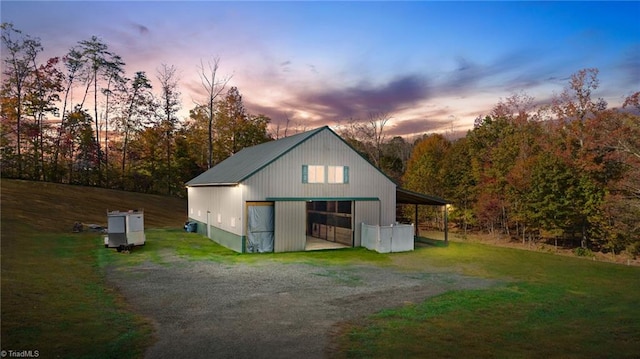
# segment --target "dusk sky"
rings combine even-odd
[[[468,130],[477,116],[487,114],[496,103],[516,92],[523,92],[544,103],[567,86],[570,75],[582,68],[599,68],[600,87],[594,96],[605,98],[611,107],[619,107],[625,97],[640,89],[640,2],[239,2],[162,2],[146,1],[124,2],[59,2],[1,1],[1,20],[34,37],[39,37],[45,49],[41,61],[53,56],[63,56],[78,42],[96,35],[124,60],[129,78],[137,71],[145,71],[153,79],[161,64],[175,65],[179,69],[184,117],[195,104],[206,98],[198,74],[199,64],[220,57],[219,75],[232,75],[230,85],[237,86],[250,113],[268,115],[276,123],[287,117],[308,129],[354,118],[366,119],[372,113],[386,112],[394,118],[388,123],[388,135],[403,135]]]

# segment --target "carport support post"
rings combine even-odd
[[[445,245],[448,245],[448,205],[445,205],[444,208],[444,239]]]
[[[416,223],[415,230],[415,236],[417,237],[419,236],[418,219],[418,204],[415,204],[415,225]]]

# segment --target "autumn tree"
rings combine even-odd
[[[402,183],[402,177],[406,171],[408,161],[411,156],[413,145],[412,143],[399,136],[396,136],[382,144],[382,155],[380,161],[381,170],[398,183]]]
[[[504,144],[508,139],[512,137],[515,130],[514,124],[506,118],[502,117],[494,118],[490,116],[477,119],[474,128],[467,136],[473,157],[471,159],[471,167],[478,195],[474,204],[477,221],[493,234],[497,224],[504,230],[507,223],[506,175],[510,170],[517,155],[517,148]]]
[[[122,134],[121,157],[121,171],[122,185],[125,186],[125,180],[128,174],[127,159],[129,149],[128,147],[130,139],[134,132],[142,129],[145,121],[148,121],[152,116],[154,109],[149,107],[152,106],[152,98],[149,91],[152,87],[144,71],[140,71],[135,74],[133,79],[126,80],[127,85],[121,95],[119,113],[117,126]]]
[[[446,185],[444,182],[444,165],[443,161],[449,151],[451,144],[445,137],[440,134],[433,134],[422,138],[415,146],[407,164],[407,170],[403,178],[403,186],[407,189],[421,193],[426,193],[438,196],[444,196]],[[428,211],[423,211],[423,221],[428,216],[435,217],[435,223],[440,223],[438,212]],[[414,208],[408,208],[406,215],[410,217],[414,215]]]
[[[2,52],[7,55],[3,58],[2,102],[3,108],[2,112],[4,129],[11,129],[7,134],[3,132],[3,136],[15,136],[15,152],[16,156],[13,162],[17,169],[16,177],[23,178],[22,163],[22,139],[25,95],[28,90],[27,86],[29,81],[34,82],[36,57],[43,49],[39,39],[22,33],[22,31],[15,29],[11,23],[1,23]],[[9,154],[5,152],[4,156]]]
[[[592,94],[599,86],[598,69],[583,69],[572,75],[568,87],[558,96],[553,101],[552,109],[557,118],[551,124],[551,141],[546,143],[549,152],[562,159],[565,164],[570,167],[579,180],[579,186],[571,189],[581,191],[580,196],[581,202],[586,205],[579,210],[579,216],[564,230],[572,232],[577,230],[580,234],[582,248],[595,243],[599,226],[594,224],[601,221],[601,206],[604,199],[605,193],[602,189],[606,188],[611,177],[610,166],[615,164],[607,162],[607,149],[602,147],[597,139],[602,134],[595,131],[598,120],[605,112],[607,104],[601,99],[593,99]]]
[[[601,203],[601,215],[596,223],[600,228],[597,234],[604,249],[616,254],[624,250],[634,256],[640,255],[640,188],[640,104],[638,100],[640,96],[640,91],[626,98],[622,109],[611,109],[603,112],[589,124],[593,128],[589,141],[597,143],[599,151],[604,168],[599,177],[605,176],[606,182],[605,193]]]
[[[472,160],[472,154],[467,137],[463,137],[453,142],[442,160],[443,184],[443,197],[450,201],[452,205],[449,215],[449,219],[463,230],[463,234],[466,235],[468,230],[475,224],[475,218],[473,208],[476,196],[476,183],[473,175],[471,162]]]
[[[45,152],[51,153],[51,143],[52,138],[50,135],[49,115],[54,116],[59,115],[59,109],[57,103],[59,100],[59,93],[62,89],[63,75],[57,67],[59,58],[51,58],[44,64],[39,66],[34,62],[35,69],[34,74],[30,79],[31,83],[27,87],[27,92],[24,98],[25,115],[33,120],[27,125],[31,130],[26,132],[31,142],[32,154],[31,166],[33,170],[32,178],[39,180],[47,180],[48,174],[46,170],[45,159]]]
[[[210,167],[208,167],[209,159],[209,145],[208,141],[209,137],[208,125],[209,119],[207,106],[202,105],[198,105],[189,111],[189,117],[185,122],[182,132],[186,142],[190,144],[188,150],[192,159],[200,169],[200,172],[204,171]]]
[[[113,55],[108,63],[106,63],[103,76],[107,84],[101,89],[105,99],[104,106],[104,115],[102,123],[104,124],[104,150],[105,178],[105,187],[110,187],[110,171],[109,150],[110,146],[109,142],[111,135],[109,125],[111,121],[110,114],[112,105],[110,100],[113,96],[114,92],[120,91],[124,88],[126,80],[124,77],[124,63],[119,55]]]
[[[92,119],[90,114],[79,105],[76,105],[73,111],[68,114],[65,126],[63,145],[61,152],[67,160],[68,170],[68,183],[72,184],[93,185],[97,185],[98,179],[96,171],[96,167],[98,159],[96,149],[98,145],[95,139],[94,133],[92,129]]]
[[[269,140],[267,133],[267,126],[270,121],[266,116],[253,116],[247,113],[243,103],[241,94],[236,87],[231,87],[227,92],[224,98],[217,103],[217,111],[215,123],[218,136],[214,146],[216,154],[215,161],[219,162],[244,148],[259,144]]]
[[[98,112],[98,103],[99,83],[106,78],[107,84],[111,84],[111,80],[123,73],[122,68],[125,64],[119,56],[109,51],[108,45],[96,36],[92,36],[89,40],[85,40],[79,41],[74,54],[79,54],[86,86],[81,106],[84,107],[84,103],[91,87],[93,88],[93,100],[95,131],[96,144],[98,144],[97,153],[98,160],[97,169],[99,177],[101,177],[102,150],[100,132],[100,124]],[[111,94],[107,90],[106,94]],[[111,90],[107,86],[106,89]]]

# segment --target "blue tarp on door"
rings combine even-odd
[[[254,253],[259,252],[257,253],[273,252],[274,244],[274,207],[271,205],[250,206],[248,208],[248,224],[247,247],[247,252]]]

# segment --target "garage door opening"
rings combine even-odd
[[[354,247],[353,223],[353,201],[308,201],[306,208],[306,231],[307,241],[306,250]]]

